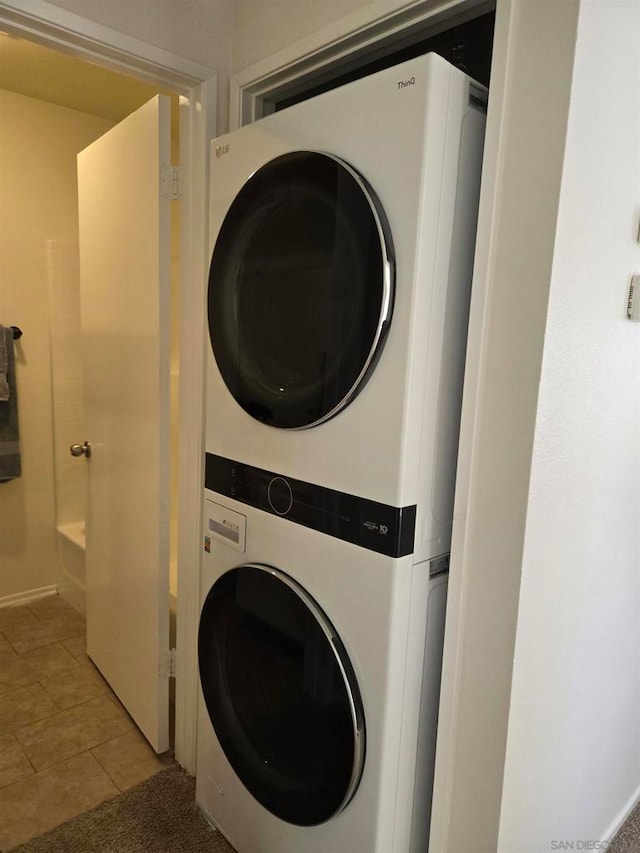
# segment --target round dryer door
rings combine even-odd
[[[292,578],[268,566],[248,564],[224,573],[211,588],[201,614],[198,645],[201,682],[207,709],[222,749],[242,783],[263,806],[286,822],[307,826],[323,823],[341,811],[352,797],[360,781],[364,760],[365,734],[362,704],[353,669],[332,625],[313,599]]]
[[[394,269],[390,233],[380,203],[362,177],[343,161],[320,152],[294,152],[274,159],[255,172],[233,201],[220,229],[209,270],[208,315],[211,344],[220,373],[231,394],[247,413],[270,426],[291,429],[310,427],[329,419],[349,403],[364,385],[377,361],[389,326],[393,301]]]

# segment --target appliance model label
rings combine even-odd
[[[376,532],[382,535],[387,535],[389,532],[389,527],[387,524],[379,523],[372,521],[364,521],[363,525],[368,531]]]
[[[208,532],[217,539],[224,542],[239,551],[244,552],[246,548],[246,516],[207,499]]]

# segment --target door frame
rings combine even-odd
[[[229,127],[234,130],[273,112],[274,100],[295,96],[317,85],[419,41],[495,9],[497,0],[413,0],[403,3],[381,4],[373,18],[369,6],[364,7],[247,68],[231,77]],[[385,6],[401,6],[391,12]]]
[[[0,27],[10,33],[103,66],[173,90],[179,94],[182,179],[181,219],[181,280],[190,284],[181,289],[179,404],[178,554],[177,657],[175,750],[176,760],[190,772],[195,773],[198,677],[196,648],[197,640],[201,519],[201,496],[203,487],[205,322],[204,310],[208,255],[207,210],[208,202],[208,141],[216,135],[218,77],[213,69],[67,11],[42,0],[0,0]]]

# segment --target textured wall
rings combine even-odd
[[[56,583],[56,562],[54,484],[50,359],[50,330],[47,249],[47,240],[69,243],[77,242],[76,153],[112,126],[105,120],[0,90],[0,323],[19,325],[25,332],[17,347],[18,376],[23,477],[0,486],[0,598]]]
[[[229,67],[230,61],[233,0],[134,0],[62,0],[49,0],[52,4],[84,17],[94,22],[117,30],[214,69]]]
[[[342,28],[346,33],[352,26],[348,19],[341,21],[350,13],[360,9],[363,15],[375,15],[375,5],[365,0],[325,0],[321,2],[314,0],[236,0],[233,29],[232,69],[235,73],[326,28],[332,28],[339,32]]]
[[[542,370],[530,486],[505,773],[499,851],[541,853],[562,842],[597,841],[606,838],[640,792],[640,414],[640,327],[624,316],[630,275],[640,271],[640,248],[636,238],[640,216],[640,55],[640,7],[637,3],[584,0],[581,5]]]
[[[573,56],[579,0],[537,0],[533,2],[506,0],[498,3],[473,286],[455,502],[432,827],[431,853],[497,853],[513,662],[533,443],[573,70]],[[501,849],[499,853],[520,853],[519,847]]]

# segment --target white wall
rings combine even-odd
[[[533,441],[571,85],[578,2],[504,0],[498,4],[472,298],[456,490],[430,853],[494,853],[497,849],[519,591]]]
[[[623,0],[582,0],[575,63],[531,473],[504,782],[499,851],[541,853],[552,848],[552,841],[604,840],[640,792],[640,328],[625,318],[626,299],[630,274],[640,272],[640,248],[637,237],[640,212],[640,4]]]
[[[49,0],[49,6],[57,7],[96,24],[107,27],[158,47],[212,70],[217,75],[217,132],[224,132],[228,125],[228,103],[234,0],[107,0]],[[81,20],[79,30],[84,33],[89,29]]]
[[[107,0],[48,0],[52,4],[92,21],[162,48],[168,51],[214,69],[228,69],[230,64],[233,0]]]
[[[233,30],[232,71],[234,75],[241,74],[249,68],[258,75],[262,70],[271,72],[309,55],[348,36],[367,31],[380,22],[393,18],[398,28],[406,25],[408,20],[428,10],[430,15],[450,17],[478,4],[480,0],[392,0],[279,0],[235,0]]]
[[[310,36],[314,37],[319,31],[330,27],[333,33],[351,32],[354,28],[354,24],[348,14],[356,10],[363,10],[364,15],[371,21],[376,17],[375,3],[358,0],[272,0],[236,0],[233,27],[232,67],[234,74]],[[305,48],[302,44],[296,52],[301,55]],[[395,1],[396,6],[407,5]],[[326,42],[328,37],[323,37],[321,41]]]
[[[47,239],[71,244],[77,241],[76,153],[112,126],[105,120],[5,91],[0,91],[0,296],[0,323],[20,326],[24,333],[17,346],[17,372],[23,477],[0,486],[0,599],[54,584],[57,576],[50,362],[50,341]]]

